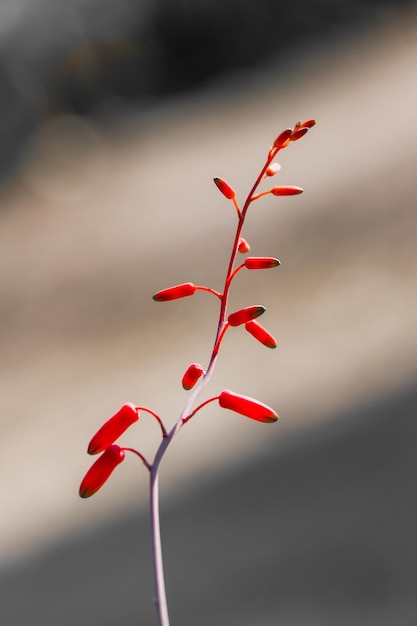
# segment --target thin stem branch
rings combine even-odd
[[[154,566],[155,584],[156,596],[155,601],[159,619],[160,626],[169,626],[169,618],[167,605],[163,565],[160,525],[159,506],[159,488],[158,471],[151,470],[150,477],[150,503],[152,527],[152,539]]]
[[[135,406],[136,410],[140,411],[144,411],[150,414],[151,415],[156,419],[160,426],[162,432],[162,436],[165,437],[167,436],[167,431],[163,422],[159,415],[150,409],[146,407]]]
[[[122,449],[125,451],[129,451],[133,453],[141,459],[143,463],[147,468],[149,470],[151,470],[152,466],[151,465],[147,460],[145,456],[137,450],[133,448],[129,447],[123,447]]]
[[[222,298],[222,294],[211,288],[203,286],[196,286],[196,290],[205,291],[210,293],[216,296],[220,299]]]
[[[246,264],[242,263],[234,270],[230,276],[229,281],[231,283],[235,277],[238,272],[246,266],[244,265]]]
[[[210,403],[218,399],[219,397],[220,396],[216,396],[210,398],[199,405],[193,410],[190,414],[183,418],[183,422],[184,424],[190,420],[193,416],[205,406]]]
[[[271,190],[267,190],[267,191],[260,192],[260,193],[253,196],[252,195],[251,201],[254,201],[262,197],[271,193]]]
[[[241,213],[240,208],[237,202],[236,197],[233,197],[232,200],[238,216],[240,220],[241,216]]]

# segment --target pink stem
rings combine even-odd
[[[158,478],[160,463],[169,445],[182,426],[200,409],[206,404],[216,399],[215,397],[203,403],[192,412],[191,407],[206,387],[212,375],[218,355],[221,342],[228,327],[226,316],[228,301],[228,297],[232,280],[234,276],[233,269],[237,253],[239,242],[247,211],[253,199],[255,191],[264,177],[266,171],[279,149],[271,149],[266,162],[246,199],[242,211],[237,207],[239,219],[225,280],[223,293],[219,294],[208,288],[199,288],[209,291],[219,296],[221,302],[220,307],[218,326],[213,349],[206,372],[189,398],[173,428],[167,433],[159,417],[153,414],[159,422],[163,431],[163,437],[150,470],[150,501],[154,568],[156,595],[156,603],[159,620],[159,626],[169,626],[169,618],[167,606],[165,583],[162,554],[160,526]]]
[[[153,555],[154,563],[155,584],[156,596],[156,606],[158,614],[160,626],[169,626],[169,618],[167,604],[163,566],[159,509],[159,498],[158,475],[158,471],[151,471],[150,478],[150,506],[151,512],[152,534]]]

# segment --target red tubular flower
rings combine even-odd
[[[185,390],[189,390],[194,387],[194,386],[204,373],[204,369],[201,365],[197,363],[192,363],[186,371],[182,379],[182,385]]]
[[[294,129],[288,128],[282,132],[278,135],[273,144],[273,148],[281,149],[281,148],[285,147],[289,142]]]
[[[254,320],[245,323],[245,329],[256,339],[261,343],[267,347],[273,349],[277,347],[277,342],[275,338],[260,324]]]
[[[248,242],[243,238],[239,238],[238,247],[238,251],[243,254],[249,252],[250,250],[250,246]]]
[[[107,448],[126,431],[129,426],[139,419],[139,413],[134,405],[130,403],[126,403],[121,408],[121,409],[105,422],[102,427],[98,430],[91,440],[88,447],[88,454],[94,455],[104,451]]]
[[[261,305],[254,305],[239,310],[232,313],[228,316],[228,322],[230,326],[238,326],[245,323],[258,317],[264,313],[266,309]]]
[[[195,292],[197,288],[194,284],[189,282],[190,283],[185,283],[162,290],[156,293],[153,297],[154,300],[160,302],[164,301],[168,301],[185,297],[192,296]]]
[[[272,408],[252,398],[243,395],[237,394],[229,390],[225,390],[221,392],[218,400],[221,407],[234,411],[252,419],[266,423],[271,423],[278,420],[278,415]]]
[[[125,457],[124,451],[118,445],[110,445],[95,462],[88,471],[81,483],[79,490],[80,497],[87,498],[93,495],[100,489],[107,480],[117,465],[121,463]]]
[[[247,257],[244,262],[245,267],[250,270],[263,269],[267,269],[275,267],[281,264],[278,259],[270,257]]]
[[[234,199],[236,194],[233,188],[224,180],[222,178],[216,177],[214,181],[216,185],[223,195],[228,199]]]
[[[286,196],[295,195],[299,194],[303,192],[303,189],[299,187],[295,186],[278,186],[280,187],[275,187],[271,189],[271,193],[276,196]]]

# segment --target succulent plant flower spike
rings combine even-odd
[[[278,153],[303,137],[316,124],[313,119],[297,122],[293,128],[288,128],[277,135],[267,154],[266,160],[242,204],[238,202],[235,190],[223,178],[215,177],[213,181],[225,200],[230,201],[235,211],[236,226],[222,291],[188,282],[162,289],[153,295],[154,302],[161,303],[194,296],[201,291],[206,293],[202,297],[215,296],[218,300],[218,320],[212,350],[205,366],[192,362],[183,374],[182,385],[187,394],[183,409],[168,428],[164,420],[150,408],[126,403],[102,424],[88,444],[88,454],[99,455],[85,475],[78,490],[81,498],[89,498],[101,489],[128,452],[137,456],[149,475],[150,502],[156,605],[159,626],[169,626],[169,620],[165,589],[159,518],[159,504],[158,481],[161,462],[167,450],[183,426],[198,414],[221,409],[227,409],[257,422],[269,424],[277,422],[278,416],[275,410],[259,400],[225,389],[199,403],[199,398],[210,382],[225,335],[228,331],[244,335],[246,331],[263,346],[276,349],[277,341],[257,319],[267,311],[263,305],[250,303],[237,310],[229,311],[229,297],[232,286],[241,271],[254,271],[277,268],[281,262],[273,256],[244,256],[243,261],[238,261],[239,255],[248,255],[251,247],[243,235],[246,217],[251,206],[261,198],[269,196],[271,202],[278,202],[277,197],[283,197],[287,203],[286,197],[300,194],[303,190],[299,187],[290,185],[267,186],[268,180],[282,170],[275,160]],[[143,413],[156,420],[160,430],[160,441],[151,460],[147,459],[142,452],[134,448],[122,446],[116,443],[132,426],[143,428]]]

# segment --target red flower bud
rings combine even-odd
[[[289,128],[287,128],[282,132],[278,135],[273,144],[273,148],[277,148],[280,149],[284,147],[289,143],[291,136],[293,132],[293,129]]]
[[[182,379],[182,385],[185,390],[189,390],[194,387],[194,386],[204,373],[204,370],[201,365],[197,363],[192,363],[186,371]]]
[[[268,176],[273,176],[281,170],[281,165],[275,162],[274,162],[270,164],[265,173]]]
[[[277,347],[277,343],[275,338],[260,324],[254,320],[245,323],[245,329],[255,338],[261,343],[267,347],[272,349]]]
[[[126,431],[129,426],[139,419],[139,414],[135,406],[131,403],[127,403],[122,406],[120,410],[105,422],[102,427],[98,430],[91,440],[88,447],[88,454],[94,455],[104,451],[107,448]]]
[[[235,198],[235,192],[233,188],[224,180],[222,178],[216,177],[214,181],[216,185],[221,192],[227,199],[231,199]]]
[[[95,462],[88,471],[81,483],[79,490],[80,497],[85,498],[90,497],[100,489],[107,480],[117,465],[121,463],[125,457],[124,451],[118,445],[110,445]]]
[[[309,129],[306,127],[302,127],[295,129],[292,134],[291,139],[292,142],[299,140],[302,137],[307,133]]]
[[[271,189],[271,193],[276,196],[286,196],[295,195],[299,194],[303,192],[303,189],[299,187],[295,186],[282,186],[278,187],[275,187]]]
[[[247,241],[243,238],[240,238],[238,244],[238,251],[243,254],[249,252],[250,250],[250,246]]]
[[[153,297],[154,300],[160,302],[164,301],[168,301],[185,297],[192,296],[195,292],[197,288],[194,284],[189,282],[190,283],[185,283],[162,290],[156,293]]]
[[[228,322],[230,326],[238,326],[256,318],[263,314],[266,310],[264,306],[258,305],[254,305],[239,310],[232,313],[228,316]]]
[[[246,268],[251,270],[272,268],[280,265],[280,261],[278,259],[270,257],[249,257],[245,259],[244,264]]]
[[[267,423],[278,421],[278,415],[272,408],[252,398],[243,395],[237,394],[229,390],[225,390],[221,392],[218,400],[221,407],[234,411],[255,420]]]
[[[310,119],[305,121],[299,122],[295,125],[294,130],[296,130],[299,128],[304,128],[304,127],[309,129],[315,125],[316,123],[317,122],[313,119]]]

